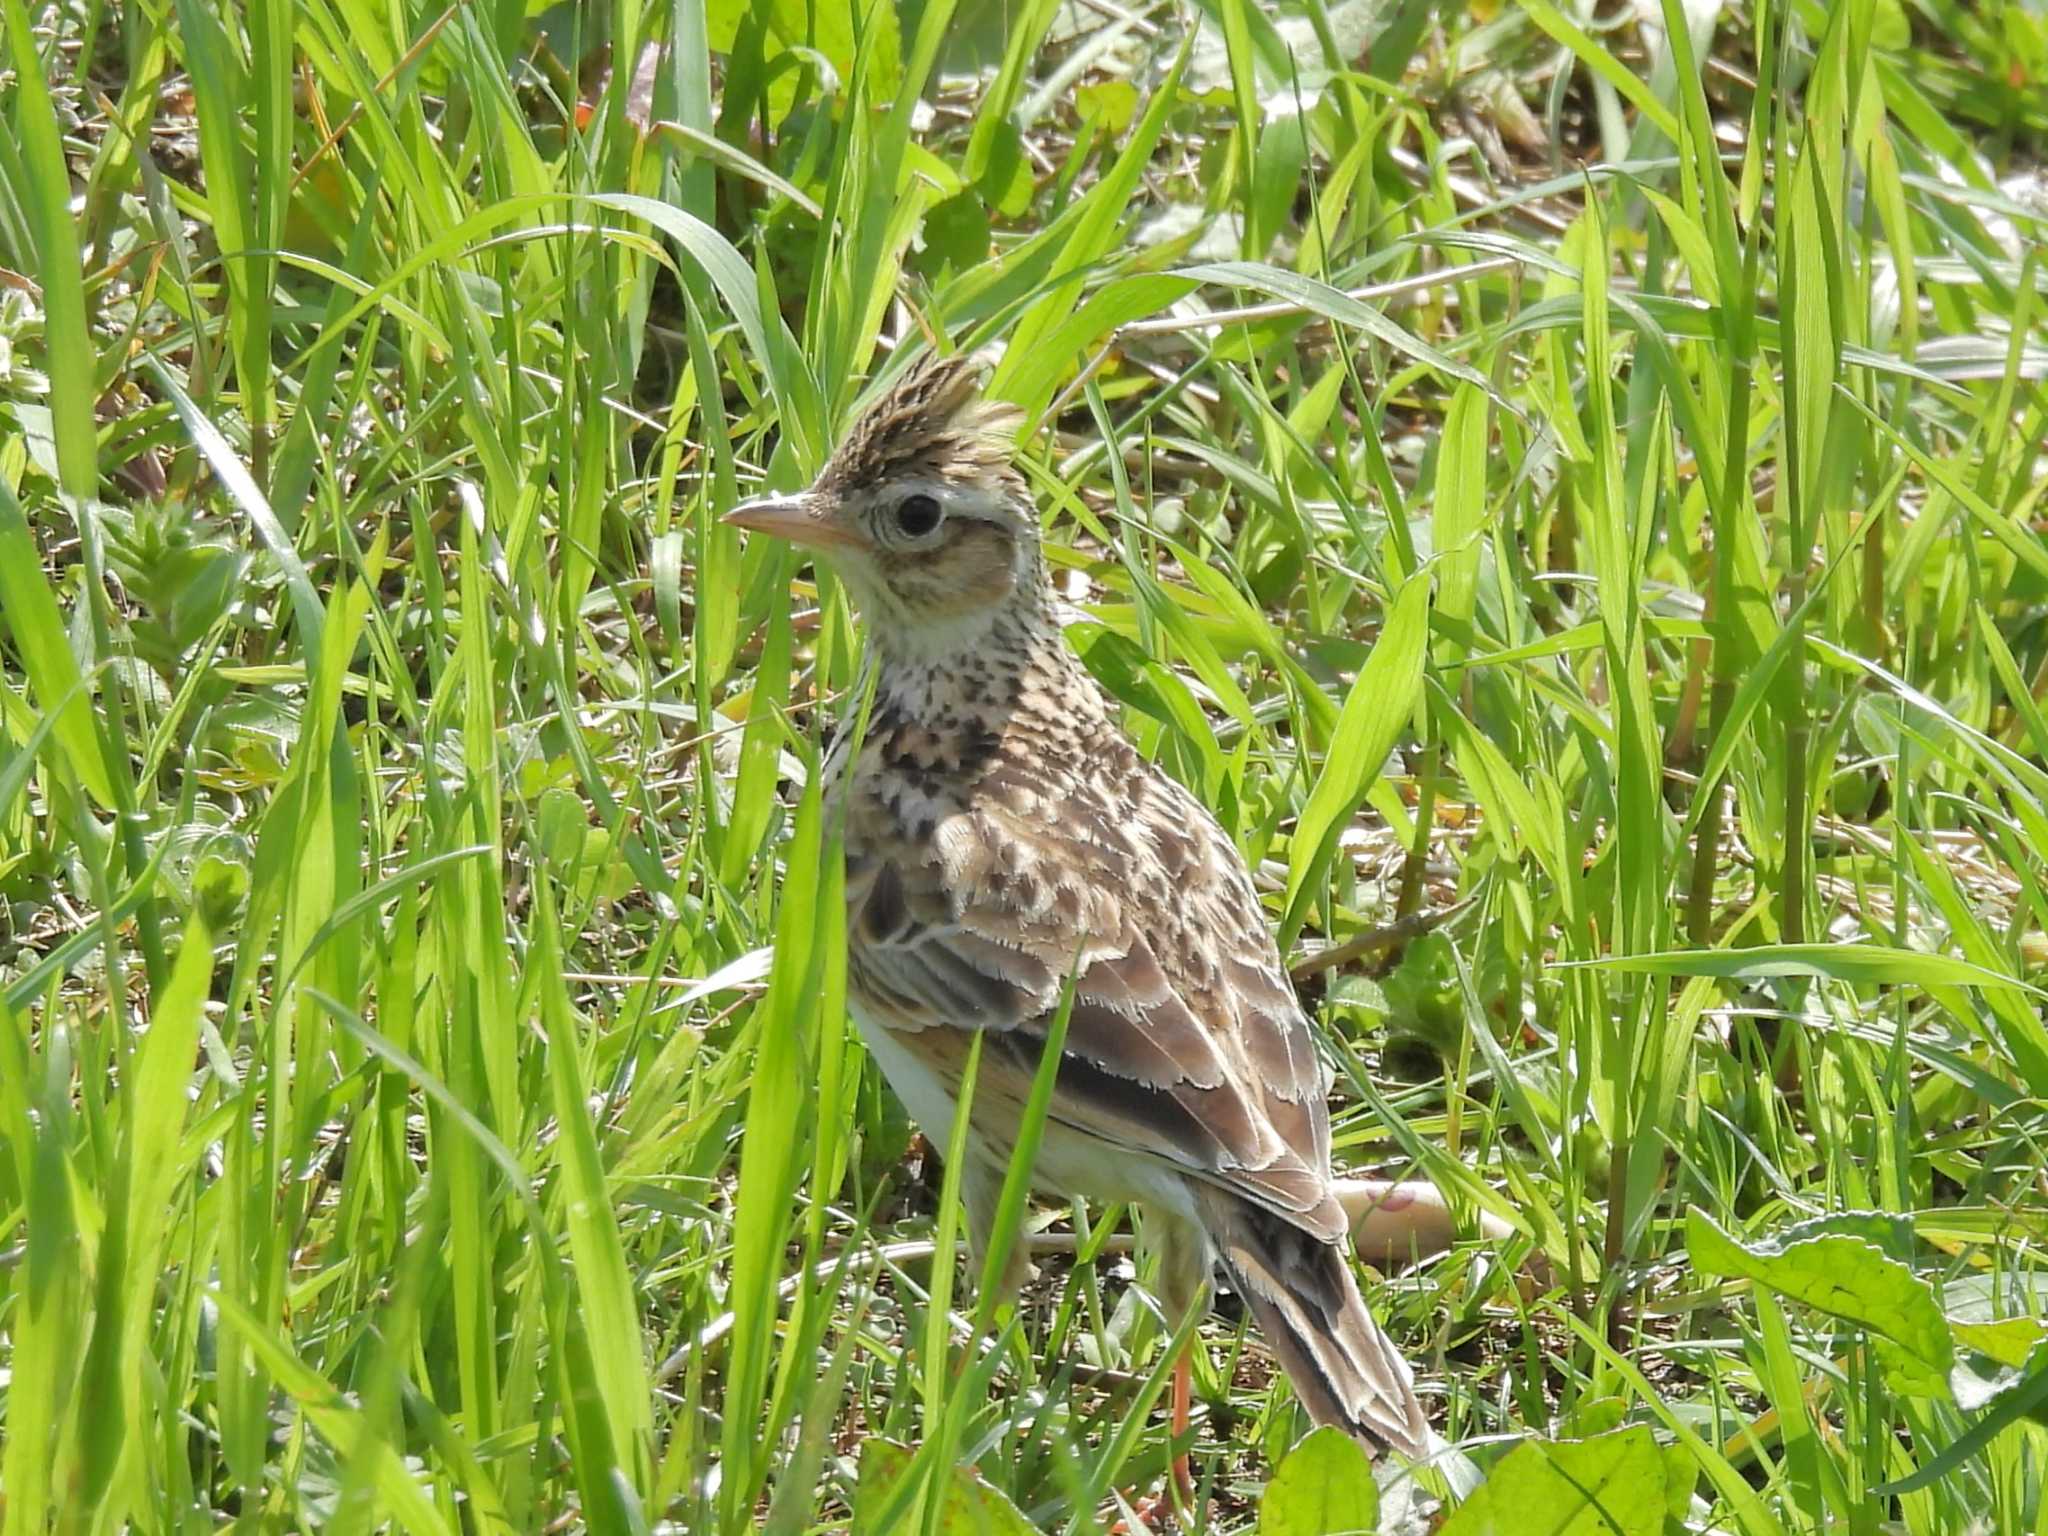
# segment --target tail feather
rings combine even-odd
[[[1230,1277],[1315,1423],[1340,1427],[1373,1450],[1389,1445],[1411,1458],[1426,1456],[1431,1433],[1408,1366],[1366,1308],[1341,1247],[1322,1241],[1272,1213],[1220,1192],[1202,1197],[1204,1223]]]

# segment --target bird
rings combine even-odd
[[[1365,1305],[1347,1253],[1351,1225],[1366,1207],[1331,1170],[1330,1080],[1242,854],[1207,806],[1135,748],[1112,704],[1070,648],[1041,546],[1041,516],[1016,459],[1020,412],[984,394],[981,359],[922,350],[857,418],[807,489],[741,502],[724,521],[793,543],[829,564],[864,621],[865,730],[842,726],[825,757],[826,796],[844,831],[848,1009],[886,1079],[933,1144],[946,1147],[975,1037],[981,1041],[959,1178],[971,1249],[986,1254],[1033,1082],[1062,1004],[1068,1019],[1031,1179],[1043,1191],[1139,1207],[1160,1258],[1159,1302],[1182,1320],[1220,1266],[1315,1424],[1337,1426],[1368,1448],[1424,1457],[1432,1433],[1408,1363]],[[1174,1364],[1173,1433],[1180,1446],[1190,1418],[1189,1360]],[[1408,1218],[1373,1185],[1376,1232]],[[1013,1293],[1029,1267],[1016,1240],[1000,1284]],[[1190,1487],[1185,1448],[1173,1470],[1184,1496]]]

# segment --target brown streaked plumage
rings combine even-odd
[[[1429,1430],[1407,1367],[1366,1310],[1347,1261],[1348,1220],[1331,1175],[1326,1075],[1239,852],[1190,792],[1142,758],[1063,641],[1039,545],[1038,514],[1012,458],[1013,413],[979,398],[971,361],[923,357],[864,415],[809,491],[736,508],[730,521],[815,547],[849,583],[867,623],[876,694],[857,758],[842,740],[828,770],[846,821],[849,998],[872,1051],[911,1113],[944,1145],[974,1031],[984,1038],[962,1177],[975,1241],[985,1245],[1020,1116],[1068,974],[1076,990],[1035,1179],[1068,1195],[1141,1204],[1163,1232],[1168,1306],[1186,1308],[1220,1260],[1313,1417],[1377,1445],[1422,1455]]]

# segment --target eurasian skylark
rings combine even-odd
[[[983,1034],[962,1181],[972,1240],[984,1252],[1030,1086],[1069,975],[1075,992],[1034,1181],[1064,1194],[1140,1205],[1161,1236],[1163,1304],[1178,1318],[1219,1261],[1315,1421],[1420,1456],[1429,1431],[1408,1367],[1365,1307],[1347,1258],[1348,1216],[1330,1165],[1329,1082],[1241,855],[1206,807],[1133,749],[1107,700],[1065,645],[1040,547],[1040,517],[1013,457],[1014,411],[980,396],[973,362],[925,356],[860,419],[809,490],[742,504],[727,521],[794,541],[829,560],[863,610],[875,683],[870,718],[857,757],[843,733],[827,769],[844,810],[850,1004],[871,1051],[904,1104],[936,1143],[945,1146],[973,1033]],[[1175,1430],[1186,1427],[1186,1361],[1176,1373]],[[1380,1233],[1403,1222],[1398,1195],[1379,1210]],[[1440,1199],[1416,1216],[1441,1225]]]

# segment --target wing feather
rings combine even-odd
[[[1091,774],[1016,776],[1001,764],[958,801],[922,809],[858,794],[849,807],[849,983],[865,1012],[901,1035],[983,1029],[1021,1071],[1034,1071],[1068,974],[1076,979],[1054,1112],[1063,1125],[1102,1140],[1107,1149],[1159,1159],[1231,1191],[1327,1242],[1346,1229],[1329,1187],[1327,1078],[1239,857],[1207,810],[1118,739],[1103,742]],[[948,1058],[964,1056],[960,1043],[928,1039],[926,1050]],[[1136,812],[1112,813],[1111,795]]]

